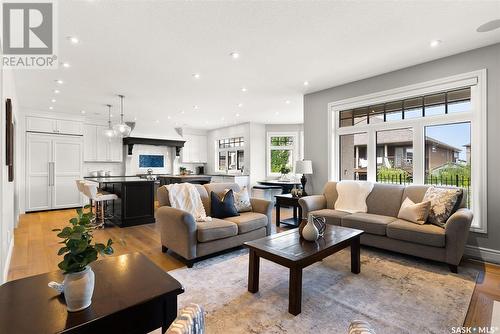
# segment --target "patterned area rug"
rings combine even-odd
[[[192,302],[203,305],[207,313],[207,333],[345,333],[350,322],[355,319],[369,321],[380,334],[399,333],[450,333],[451,326],[459,326],[463,324],[475,284],[476,270],[461,267],[458,274],[452,274],[445,265],[378,250],[362,248],[361,274],[357,275],[350,273],[350,250],[343,250],[303,270],[303,282],[302,313],[295,317],[288,313],[288,269],[261,258],[259,293],[252,294],[247,291],[248,257],[247,250],[240,250],[197,263],[192,269],[183,268],[168,272],[185,286],[185,293],[179,296],[180,307]]]

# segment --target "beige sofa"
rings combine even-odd
[[[272,205],[270,201],[255,198],[251,198],[251,202],[253,211],[240,213],[240,216],[219,219],[213,218],[211,222],[196,222],[193,216],[187,212],[170,207],[167,187],[159,187],[158,192],[158,200],[160,206],[156,212],[156,221],[160,228],[161,234],[162,251],[165,252],[169,249],[184,258],[189,268],[193,263],[198,258],[224,250],[242,245],[245,242],[267,236],[271,233],[271,225]],[[220,195],[225,189],[240,190],[239,184],[234,183],[212,183],[203,185],[195,185],[200,194],[206,213],[210,216],[210,193],[213,191]]]
[[[322,195],[317,195],[304,197],[299,200],[305,218],[310,211],[315,215],[325,217],[328,224],[344,226],[364,230],[361,240],[362,244],[447,263],[452,272],[457,272],[464,250],[473,216],[471,211],[464,207],[465,199],[461,202],[461,207],[449,218],[444,228],[429,224],[420,225],[396,218],[403,200],[408,197],[415,202],[421,202],[428,186],[422,185],[413,185],[407,186],[387,184],[375,184],[373,189],[366,201],[368,212],[351,214],[333,209],[337,197],[336,182],[328,182],[325,186]]]

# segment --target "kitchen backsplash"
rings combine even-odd
[[[93,171],[98,171],[102,170],[106,171],[110,171],[112,176],[117,176],[124,175],[124,172],[123,163],[98,162],[85,162],[84,165],[83,170],[84,176],[92,176],[89,174]]]

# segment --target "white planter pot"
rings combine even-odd
[[[95,275],[91,268],[88,265],[85,270],[80,272],[66,274],[63,282],[64,290],[64,294],[68,311],[73,312],[82,310],[90,306],[94,289]]]

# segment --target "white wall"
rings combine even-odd
[[[314,189],[314,193],[319,193],[328,179],[328,131],[332,130],[328,122],[328,103],[349,98],[391,89],[459,74],[483,69],[487,69],[487,109],[488,127],[487,131],[488,145],[488,234],[470,233],[468,242],[469,246],[480,247],[481,252],[490,252],[489,249],[495,250],[497,256],[500,249],[500,205],[500,179],[496,174],[500,161],[500,156],[498,152],[498,145],[500,138],[498,127],[500,123],[500,43],[490,46],[447,57],[373,77],[305,95],[304,104],[305,158],[313,160],[314,172],[311,183]]]
[[[258,181],[266,180],[266,127],[264,124],[254,123],[250,123],[250,163],[249,167],[250,177],[249,183],[251,187],[257,184]]]
[[[0,143],[0,159],[1,169],[0,182],[1,186],[0,197],[0,220],[0,271],[1,275],[0,279],[0,283],[6,281],[13,243],[13,231],[17,220],[18,206],[18,181],[22,177],[19,173],[20,167],[23,162],[18,150],[19,144],[15,148],[15,182],[8,182],[8,170],[5,164],[6,163],[5,148],[6,142],[5,133],[6,121],[5,98],[11,98],[13,109],[13,118],[17,125],[19,115],[18,110],[19,101],[16,96],[14,76],[11,70],[2,69],[0,81],[1,85],[1,95],[0,104],[1,102],[0,129],[1,136]],[[15,131],[16,136],[15,141],[17,143],[19,139],[19,132],[17,128]]]

